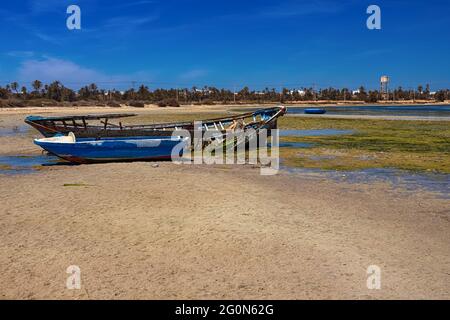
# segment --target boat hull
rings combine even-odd
[[[309,109],[304,109],[304,113],[307,114],[325,114],[326,112],[326,110],[324,109],[313,108]]]
[[[171,159],[172,151],[175,147],[181,151],[176,154],[181,155],[185,145],[185,140],[177,137],[135,137],[131,139],[109,138],[96,140],[94,139],[78,139],[78,141],[71,143],[56,142],[49,139],[35,139],[34,143],[49,152],[61,158],[71,162],[78,163],[113,162],[114,161],[140,161],[163,160]]]

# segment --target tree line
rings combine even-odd
[[[419,85],[417,89],[404,89],[400,87],[390,90],[388,94],[382,94],[377,90],[368,90],[362,86],[357,90],[352,91],[347,88],[324,88],[316,90],[312,88],[304,88],[292,89],[284,88],[277,90],[273,88],[266,88],[260,91],[252,90],[248,87],[244,87],[237,91],[209,86],[186,88],[175,88],[167,89],[159,88],[151,90],[146,85],[140,85],[137,89],[132,88],[122,91],[114,89],[110,90],[100,89],[95,83],[82,87],[76,91],[65,86],[60,81],[55,81],[49,84],[45,84],[37,79],[31,83],[32,90],[28,90],[26,86],[20,86],[16,81],[0,87],[0,99],[20,99],[24,100],[47,99],[62,102],[74,102],[84,100],[102,102],[114,101],[118,102],[129,101],[140,101],[155,103],[166,100],[174,100],[181,104],[202,103],[227,103],[256,102],[260,103],[328,100],[333,101],[357,101],[376,102],[382,100],[426,100],[443,101],[449,99],[449,89],[442,90],[432,93],[429,85],[423,86]]]

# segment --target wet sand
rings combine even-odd
[[[274,176],[261,176],[259,168],[249,165],[234,166],[178,165],[162,161],[157,168],[150,163],[140,162],[69,166],[50,166],[26,175],[0,174],[0,298],[7,299],[136,299],[319,299],[381,299],[450,299],[450,209],[448,201],[430,192],[422,191],[412,194],[387,183],[339,183],[320,177],[311,177],[283,172]],[[29,135],[0,138],[0,154],[26,153],[39,155],[40,149],[33,145]],[[66,267],[77,264],[81,270],[82,290],[67,290],[66,285]],[[381,290],[369,290],[366,285],[367,277],[366,271],[369,264],[381,267]],[[21,125],[23,113],[1,114],[0,126]]]

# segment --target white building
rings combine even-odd
[[[292,95],[296,92],[301,96],[303,96],[307,93],[303,90],[291,90],[290,89],[289,94]]]

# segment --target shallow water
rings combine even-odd
[[[312,177],[326,177],[338,182],[360,183],[383,182],[387,182],[396,187],[400,187],[409,192],[415,192],[424,190],[438,193],[442,197],[446,199],[450,199],[450,174],[432,173],[421,173],[395,169],[381,168],[377,168],[349,171],[338,171],[318,169],[298,168],[288,167],[284,166],[283,169],[291,173],[298,173]]]
[[[31,128],[27,125],[19,125],[21,126],[5,127],[0,127],[0,137],[6,137],[18,135],[27,134]]]
[[[325,136],[342,135],[351,134],[355,132],[353,130],[349,130],[327,129],[306,130],[294,129],[289,129],[287,130],[279,130],[279,136],[281,137],[312,136]]]
[[[338,171],[319,169],[284,167],[284,169],[290,172],[296,172],[308,175],[324,175],[334,180],[357,183],[362,183],[378,181],[384,181],[389,182],[396,186],[400,186],[409,191],[415,191],[422,189],[437,192],[446,198],[450,198],[450,174],[432,173],[419,173],[396,169],[377,168],[349,171]],[[280,137],[307,136],[342,135],[355,133],[351,130],[322,129],[320,130],[280,130]],[[298,146],[290,142],[280,142],[280,147],[284,146],[281,144],[291,144],[285,147],[300,148],[304,148],[311,147],[315,144],[298,142]],[[332,156],[318,156],[310,156],[310,159],[320,161],[334,158]]]
[[[445,117],[450,117],[450,105],[435,106],[423,105],[419,105],[409,106],[411,105],[401,106],[396,105],[394,106],[363,105],[365,106],[320,106],[317,108],[326,109],[326,114],[337,115],[358,115],[403,116],[422,116]],[[288,108],[288,114],[303,114],[305,109],[311,108],[308,107],[293,106]]]
[[[290,148],[308,148],[314,146],[314,144],[312,143],[294,142],[279,142],[279,147],[281,148],[285,147]]]
[[[309,148],[315,145],[316,144],[311,143],[297,142],[287,142],[281,141],[278,143],[278,147],[281,148]],[[268,147],[272,147],[272,144],[270,143],[267,144]]]
[[[46,155],[18,155],[14,156],[0,156],[0,174],[18,174],[31,173],[38,170],[42,166],[56,165],[61,162],[58,157],[54,156]]]

